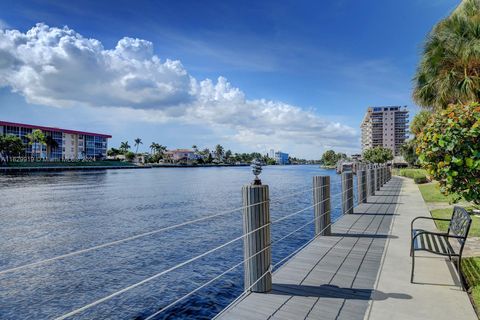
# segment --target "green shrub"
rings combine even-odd
[[[418,169],[407,168],[403,169],[400,169],[399,171],[399,175],[402,176],[413,179],[416,177],[414,176],[426,176],[426,171],[422,169]]]
[[[429,181],[425,175],[424,175],[419,174],[415,175],[413,179],[416,184],[423,184],[429,182]]]
[[[480,204],[480,188],[478,183],[480,176],[480,104],[473,103],[466,105],[452,105],[434,115],[417,138],[419,142],[416,150],[421,164],[433,178],[439,182],[442,193],[456,195],[456,200],[462,197],[466,200]]]
[[[125,156],[126,160],[129,161],[133,161],[135,157],[135,154],[132,152],[130,151],[126,153]]]

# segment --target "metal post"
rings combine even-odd
[[[350,170],[346,172],[342,173],[342,210],[344,214],[349,214],[353,213],[353,205],[354,201],[353,196],[353,174]]]
[[[381,187],[380,173],[380,169],[377,164],[375,167],[375,185],[376,191],[379,191]]]
[[[383,168],[384,170],[383,164],[381,164],[379,169],[380,171],[379,170],[380,176],[380,186],[382,187],[384,184],[384,172]]]
[[[255,179],[252,185],[246,185],[242,187],[243,211],[243,227],[245,236],[244,239],[244,256],[245,260],[244,267],[244,287],[254,292],[269,292],[272,287],[272,280],[270,271],[272,262],[271,253],[270,215],[269,192],[268,185],[262,185],[258,176],[261,172],[261,165],[257,162],[253,162],[252,166]]]
[[[313,176],[313,198],[314,208],[315,230],[315,235],[331,235],[331,229],[330,225],[331,221],[331,211],[330,188],[330,176]]]
[[[366,203],[367,201],[367,173],[365,170],[361,170],[357,172],[357,179],[358,199],[358,203]]]
[[[368,195],[371,196],[375,195],[375,172],[373,168],[371,166],[368,170]]]

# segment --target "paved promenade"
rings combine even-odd
[[[378,300],[373,298],[369,312],[366,319],[390,319],[477,319],[473,308],[465,291],[461,289],[459,277],[455,267],[444,257],[430,255],[426,253],[416,253],[416,257],[414,285],[410,283],[410,276],[411,260],[409,256],[410,224],[412,219],[417,216],[430,216],[428,209],[416,185],[410,180],[405,178],[395,217],[392,224],[391,237],[388,241],[385,256],[376,286],[377,291],[392,290],[411,296],[411,299],[392,299]],[[431,230],[435,229],[433,221],[418,221],[418,226]]]
[[[331,236],[319,237],[273,274],[273,290],[267,294],[251,293],[246,295],[235,304],[221,313],[217,319],[390,319],[477,319],[466,293],[458,286],[458,277],[453,266],[440,257],[418,258],[417,263],[416,276],[417,284],[410,284],[409,230],[410,222],[414,216],[429,214],[416,185],[410,180],[394,177],[376,195],[368,198],[368,203],[355,207],[354,214],[343,216],[333,227]]]

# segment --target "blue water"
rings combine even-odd
[[[7,269],[198,218],[241,206],[241,186],[250,182],[253,177],[248,167],[230,167],[226,168],[161,168],[146,170],[122,170],[45,173],[0,176],[0,319],[50,319],[58,317],[138,282],[242,235],[242,214],[240,210],[223,216],[78,255],[2,274],[1,270]],[[242,240],[181,268],[144,284],[71,317],[73,319],[144,319],[243,260]],[[270,186],[271,216],[272,221],[312,204],[312,176],[317,175],[332,175],[332,195],[341,192],[340,179],[333,170],[322,170],[317,166],[270,166],[263,169],[262,182]],[[243,265],[218,281],[158,315],[155,319],[210,319],[243,291]],[[313,237],[313,223],[285,240],[272,245],[272,255],[274,264]],[[272,240],[278,239],[313,219],[313,210],[311,209],[271,226]],[[335,196],[332,201],[333,219],[340,215],[340,196]],[[308,190],[301,194],[286,197],[301,190]]]

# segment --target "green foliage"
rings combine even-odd
[[[463,259],[462,260],[462,270],[463,278],[465,279],[468,291],[478,313],[480,309],[480,257],[468,257]]]
[[[128,151],[125,155],[125,159],[128,161],[133,161],[133,160],[135,157],[135,153],[134,153],[130,151]]]
[[[27,139],[29,140],[29,145],[32,145],[32,151],[34,155],[35,160],[36,159],[37,153],[37,146],[38,144],[42,145],[45,144],[45,137],[44,133],[40,130],[36,129],[37,130],[33,130],[32,133],[31,133],[27,135]]]
[[[403,168],[405,169],[400,169],[398,172],[399,175],[402,176],[413,179],[415,176],[426,175],[426,170],[422,169],[417,169],[407,168]]]
[[[417,137],[418,141],[417,153],[422,166],[427,169],[427,173],[439,182],[441,191],[445,194],[455,194],[455,201],[462,197],[469,201],[480,203],[480,107],[478,103],[473,103],[468,105],[452,105],[436,114],[428,123],[421,134]]]
[[[410,125],[410,131],[416,136],[420,134],[425,126],[428,122],[432,115],[433,114],[429,111],[427,110],[423,110],[421,111],[415,115]]]
[[[0,135],[0,154],[4,156],[8,162],[12,156],[17,156],[22,153],[24,152],[25,147],[22,141],[19,137],[12,135]]]
[[[266,162],[267,165],[275,165],[277,164],[275,159],[271,158],[268,158]]]
[[[122,151],[118,149],[111,147],[113,148],[111,148],[107,151],[107,155],[113,157],[117,156],[118,155],[122,154]]]
[[[121,150],[122,154],[126,154],[131,147],[128,142],[129,141],[124,141],[126,142],[121,142],[120,148],[119,149]]]
[[[428,183],[429,181],[425,175],[418,175],[414,176],[414,182],[417,184],[421,184]]]
[[[398,170],[398,175],[413,179],[416,184],[421,184],[429,182],[429,181],[426,175],[426,171],[423,169],[418,169],[404,168],[406,169],[402,169]]]
[[[371,163],[384,163],[393,159],[393,154],[391,149],[380,147],[376,147],[374,148],[368,149],[364,151],[363,155],[363,159]]]
[[[215,148],[215,153],[216,157],[218,160],[222,159],[222,158],[224,154],[224,150],[223,146],[222,146],[219,144],[217,144]]]
[[[450,104],[463,104],[480,100],[480,44],[480,0],[464,0],[451,15],[438,23],[433,29],[426,41],[422,59],[419,65],[414,79],[415,85],[413,96],[415,102],[421,106],[438,109],[444,109]]]
[[[418,159],[418,157],[416,153],[416,144],[415,140],[411,139],[413,140],[407,140],[401,147],[400,151],[405,160],[410,166],[414,166],[417,165]]]
[[[138,153],[138,149],[141,144],[143,144],[142,140],[140,138],[136,138],[134,141],[134,145],[136,148],[136,152],[134,153]]]
[[[440,202],[449,203],[453,202],[453,198],[455,198],[451,195],[447,196],[441,193],[440,188],[438,182],[432,182],[427,184],[419,185],[419,189],[425,202]]]
[[[321,161],[325,166],[335,166],[339,160],[343,159],[347,159],[347,157],[345,153],[337,153],[333,150],[328,150],[323,153]]]
[[[146,162],[153,163],[157,163],[163,158],[162,154],[158,153],[156,153],[154,154],[149,156],[146,160]]]
[[[225,153],[225,161],[226,159],[228,163],[230,159],[231,160],[232,155],[232,151],[231,150],[227,150]]]

